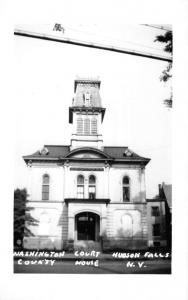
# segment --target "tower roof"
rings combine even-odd
[[[72,102],[72,106],[70,107],[69,108],[69,123],[73,123],[73,112],[76,111],[84,111],[88,112],[88,111],[92,112],[97,111],[101,113],[102,115],[102,120],[103,120],[105,112],[105,108],[102,107],[102,103],[99,91],[101,82],[98,77],[94,78],[77,78],[74,82],[74,90],[75,94]]]
[[[100,96],[99,92],[101,81],[97,78],[79,78],[74,81],[74,90],[75,94],[72,105],[74,107],[86,107],[84,106],[93,107],[102,107],[101,97]],[[87,101],[88,99],[88,103]]]

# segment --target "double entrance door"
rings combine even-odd
[[[92,241],[97,241],[99,240],[100,222],[100,217],[96,214],[89,212],[84,212],[77,215],[75,221],[76,222],[77,240]]]

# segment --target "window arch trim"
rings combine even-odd
[[[97,182],[96,177],[94,174],[90,174],[88,177],[88,193],[89,199],[95,199],[96,197],[96,180]],[[93,178],[94,180],[92,181],[89,179]]]
[[[122,177],[121,183],[122,187],[122,198],[123,202],[131,202],[131,183],[130,176],[126,174],[125,173]]]
[[[84,175],[80,174],[78,174],[76,179],[77,185],[77,198],[82,199],[84,198],[84,191],[85,183],[85,179]],[[79,183],[79,178],[82,178],[83,179],[83,183],[81,180]]]

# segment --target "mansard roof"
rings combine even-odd
[[[105,147],[104,148],[104,152],[111,156],[112,157],[116,158],[123,159],[126,157],[126,152],[127,154],[130,150],[130,155],[128,155],[129,157],[140,158],[141,158],[141,157],[127,147],[119,146],[107,146]]]
[[[45,147],[48,151],[48,153],[44,154],[42,154],[42,149],[41,151],[39,150],[30,155],[22,157],[25,158],[23,159],[32,157],[35,158],[42,157],[57,158],[63,156],[61,157],[65,157],[70,151],[70,146],[66,145],[65,146],[57,145],[44,145],[43,150]]]
[[[85,106],[84,96],[86,92],[90,94],[90,104],[88,104],[92,107],[102,107],[101,99],[99,91],[100,85],[101,82],[99,80],[95,79],[78,79],[76,80],[75,81],[75,95],[74,97],[72,106],[77,106],[81,107]]]
[[[98,78],[77,78],[74,83],[74,90],[75,94],[72,102],[72,106],[70,107],[69,108],[69,123],[73,123],[73,112],[76,111],[82,111],[90,112],[99,111],[102,115],[102,120],[103,120],[105,112],[105,108],[102,107],[102,103],[99,91],[101,82]],[[86,102],[86,96],[88,93],[89,100],[90,101]]]
[[[85,84],[89,83],[88,84],[92,83],[95,84],[100,88],[101,81],[100,81],[98,77],[94,78],[82,78],[84,77],[80,78],[78,77],[74,82],[74,92],[76,92],[77,85],[80,84]]]
[[[151,160],[140,156],[131,150],[127,147],[107,146],[100,150],[95,148],[87,147],[77,148],[71,151],[70,146],[66,145],[45,145],[41,151],[37,151],[31,155],[23,156],[23,158],[27,164],[30,160],[33,161],[60,161],[73,159],[86,160],[84,159],[90,160],[94,160],[98,159],[106,161],[128,163],[137,163],[145,165]],[[76,158],[75,154],[79,154],[80,153],[85,153],[96,154],[96,156],[86,157],[88,156],[79,157],[78,155]]]

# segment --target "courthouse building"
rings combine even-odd
[[[154,245],[153,240],[158,241],[159,245],[165,245],[165,224],[164,220],[165,210],[159,199],[153,203],[146,200],[145,179],[145,169],[150,159],[138,155],[126,146],[117,147],[104,145],[101,130],[105,117],[106,110],[102,105],[100,94],[100,86],[101,82],[97,79],[77,79],[74,83],[74,96],[72,104],[69,108],[69,122],[72,126],[72,133],[70,145],[45,145],[42,150],[23,157],[28,167],[29,181],[27,189],[29,196],[28,206],[32,207],[32,216],[39,221],[38,226],[30,226],[33,235],[24,238],[24,248],[29,249],[73,249],[80,248],[115,249],[141,249]],[[155,224],[153,232],[151,223],[152,218],[151,213],[157,213],[162,217],[158,221],[159,226]],[[158,238],[152,236],[152,231]]]

